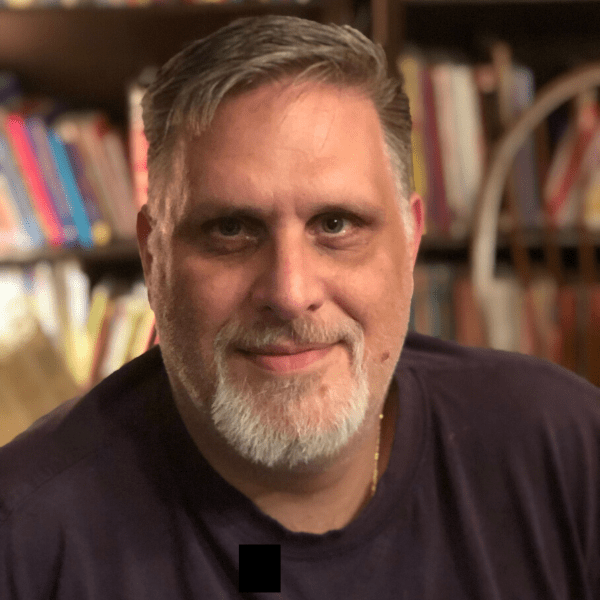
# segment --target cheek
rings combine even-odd
[[[347,311],[365,327],[365,334],[372,332],[387,332],[391,329],[395,329],[394,325],[402,321],[405,313],[410,310],[410,304],[413,290],[412,271],[406,259],[401,265],[389,255],[381,254],[368,265],[362,268],[355,269],[338,279],[343,287],[338,288],[340,297],[344,296]]]
[[[203,335],[210,338],[210,344],[218,331],[235,315],[239,313],[240,304],[244,296],[244,281],[231,270],[223,268],[216,268],[212,265],[208,266],[203,262],[188,258],[181,261],[178,266],[174,268],[172,280],[174,302],[181,304],[182,309],[189,312],[188,319],[194,321],[194,328]]]
[[[345,277],[344,290],[339,293],[344,295],[343,306],[346,312],[363,327],[365,335],[365,358],[372,376],[379,378],[389,373],[397,361],[403,343],[409,317],[413,286],[411,266],[407,260],[400,262],[391,256],[382,254],[377,257],[368,268],[358,269]]]

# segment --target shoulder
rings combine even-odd
[[[490,349],[470,348],[420,335],[411,334],[408,338],[398,367],[412,372],[417,381],[428,408],[433,427],[437,427],[455,435],[457,430],[470,431],[480,444],[492,448],[494,444],[503,447],[513,442],[518,446],[522,443],[560,444],[563,451],[587,448],[589,455],[600,450],[600,389],[581,377],[557,365],[534,357]]]
[[[490,407],[494,400],[511,404],[512,400],[527,400],[528,405],[564,403],[571,408],[587,405],[591,410],[600,409],[600,389],[574,373],[543,359],[511,352],[482,348],[473,348],[419,334],[409,333],[398,367],[411,370],[426,383],[430,391],[448,395],[462,394],[471,401],[484,400]]]
[[[156,387],[156,379],[162,370],[162,361],[159,349],[154,348],[107,378],[83,397],[70,400],[39,420],[25,432],[0,449],[0,528],[12,513],[41,493],[49,490],[58,478],[64,479],[74,475],[81,466],[92,461],[105,448],[115,443],[133,413],[137,412],[148,396],[149,388]]]

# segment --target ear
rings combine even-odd
[[[425,219],[425,211],[424,204],[420,195],[413,191],[409,201],[413,222],[413,237],[410,244],[412,252],[412,264],[414,268],[424,229]]]
[[[137,216],[136,230],[138,246],[143,269],[144,277],[148,291],[148,296],[150,304],[152,305],[151,292],[151,273],[153,262],[153,258],[148,246],[148,239],[152,231],[154,225],[154,221],[150,215],[147,205],[143,205]]]

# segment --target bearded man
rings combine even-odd
[[[85,396],[61,407],[0,451],[0,597],[8,599],[163,598],[239,598],[244,548],[280,547],[280,597],[288,599],[416,599],[597,598],[600,592],[598,530],[600,395],[595,387],[553,365],[512,354],[468,348],[407,332],[416,258],[423,230],[423,203],[411,186],[410,113],[402,82],[387,75],[384,52],[354,29],[282,17],[242,19],[191,45],[162,67],[144,99],[144,125],[149,144],[149,200],[138,216],[138,242],[161,345],[122,368]],[[244,597],[262,598],[271,590],[255,588]],[[267,567],[256,559],[253,570]]]

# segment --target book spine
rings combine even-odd
[[[65,238],[59,218],[52,204],[33,151],[28,138],[24,121],[20,115],[12,113],[7,116],[6,123],[6,129],[15,152],[15,156],[22,175],[31,195],[32,201],[49,244],[53,246],[60,246],[64,244]]]
[[[129,96],[130,117],[129,130],[129,143],[131,170],[133,176],[134,194],[134,198],[136,206],[139,210],[147,201],[148,195],[148,182],[147,159],[148,143],[144,131],[141,102],[145,90],[144,86],[133,84],[130,89]]]
[[[45,237],[37,216],[34,210],[27,190],[22,179],[7,139],[0,132],[0,170],[4,173],[11,195],[15,202],[15,207],[21,221],[23,227],[30,239],[32,247],[36,248],[40,248],[44,246],[46,242]]]
[[[75,246],[80,240],[80,236],[67,201],[65,191],[59,178],[58,168],[51,151],[46,126],[39,117],[26,117],[24,121],[30,144],[50,199],[59,218],[63,233],[65,246]]]
[[[51,130],[47,133],[51,152],[58,168],[58,172],[66,197],[66,201],[71,211],[78,232],[81,245],[86,248],[92,247],[94,243],[90,221],[86,212],[84,202],[77,184],[65,149],[61,141],[55,132]]]
[[[8,186],[8,182],[4,174],[0,169],[0,254],[6,254],[11,250],[19,247],[19,235],[21,232],[21,223],[15,209],[15,202]]]
[[[431,208],[431,220],[435,222],[435,229],[443,235],[449,235],[452,217],[448,205],[442,163],[442,152],[439,133],[438,120],[435,105],[435,96],[431,74],[431,68],[427,67],[422,72],[422,79],[424,106],[424,125],[426,162],[430,167],[428,171],[428,185]]]
[[[81,154],[77,143],[69,136],[62,134],[58,131],[54,130],[64,147],[76,181],[77,187],[82,197],[86,213],[92,229],[92,236],[94,244],[98,246],[106,245],[113,238],[112,229],[108,217],[104,214],[102,210],[94,188],[88,177],[88,168]],[[68,133],[63,130],[63,133]]]

